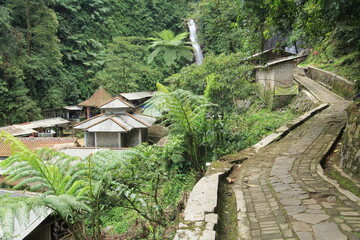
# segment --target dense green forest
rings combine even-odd
[[[99,0],[82,1],[68,0],[61,1],[55,0],[2,0],[0,4],[0,90],[1,94],[0,125],[15,123],[41,118],[40,109],[76,104],[89,96],[101,84],[114,95],[122,91],[155,90],[155,82],[160,82],[192,61],[181,59],[170,67],[158,59],[150,64],[145,63],[150,53],[149,37],[158,37],[155,33],[166,29],[178,34],[187,31],[186,19],[194,18],[198,24],[200,42],[206,54],[234,53],[239,52],[248,55],[263,50],[265,42],[275,36],[279,40],[277,46],[282,47],[295,43],[300,47],[317,48],[321,53],[330,47],[330,58],[353,53],[348,62],[357,60],[359,55],[359,5],[357,0],[344,1],[320,0],[285,1],[275,0],[244,1],[230,0],[206,0],[200,1],[180,0],[175,2],[164,0],[139,1]]]
[[[23,190],[32,184],[29,190],[42,192],[38,197],[13,200],[8,196],[0,196],[0,221],[7,222],[24,215],[20,220],[26,222],[28,215],[23,213],[35,208],[40,211],[48,207],[64,219],[69,230],[76,239],[101,239],[101,230],[107,226],[113,226],[111,234],[118,234],[125,239],[173,239],[179,213],[183,208],[187,192],[206,170],[206,163],[250,146],[296,115],[292,109],[271,110],[257,94],[257,88],[253,83],[253,66],[243,61],[246,57],[264,50],[272,39],[277,49],[295,45],[298,50],[308,48],[311,55],[307,61],[313,64],[332,65],[351,80],[359,80],[360,44],[360,20],[358,16],[360,5],[359,0],[180,0],[176,1],[164,0],[0,0],[0,126],[42,118],[40,110],[76,104],[90,96],[100,85],[113,95],[128,91],[158,90],[158,94],[150,102],[151,106],[167,110],[160,120],[170,129],[166,146],[141,145],[129,151],[119,152],[100,152],[82,161],[48,149],[32,152],[6,133],[0,133],[13,147],[14,155],[0,164],[11,172],[8,179],[16,181],[28,177],[15,187]],[[186,23],[187,19],[194,19],[198,27],[199,42],[203,49],[205,57],[202,66],[195,65],[188,38]],[[4,229],[10,240],[13,224]]]

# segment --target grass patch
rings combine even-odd
[[[352,193],[358,197],[360,197],[360,188],[353,182],[346,178],[342,176],[339,172],[332,168],[330,168],[327,172],[330,177],[338,182],[341,187],[352,192]]]
[[[239,115],[233,116],[232,122],[233,136],[233,141],[238,151],[249,147],[258,142],[263,138],[270,134],[275,130],[287,122],[295,118],[298,115],[291,109],[275,111],[271,111],[268,109],[262,109],[255,112],[251,112]]]

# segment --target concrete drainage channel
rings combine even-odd
[[[205,176],[197,182],[190,195],[184,214],[183,220],[180,224],[175,236],[174,240],[186,239],[187,240],[225,240],[247,239],[246,210],[242,191],[234,190],[231,175],[236,167],[239,167],[241,162],[248,158],[245,157],[241,159],[231,160],[224,162],[214,162],[209,168]],[[330,104],[324,103],[282,126],[253,146],[240,152],[245,156],[250,153],[250,155],[255,153],[260,149],[275,141],[277,141],[285,136],[291,131],[303,123],[317,113],[327,108]]]
[[[218,224],[216,226],[216,239],[234,239],[234,240],[238,239],[238,223],[237,212],[236,195],[229,181],[229,173],[226,173],[219,176],[218,198],[217,203]]]

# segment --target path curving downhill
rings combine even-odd
[[[331,184],[324,179],[319,163],[328,152],[340,133],[346,122],[346,114],[345,109],[350,103],[302,74],[296,74],[295,79],[309,90],[321,101],[330,104],[328,108],[317,114],[295,129],[282,139],[263,148],[248,158],[232,176],[237,179],[234,186],[234,190],[237,194],[240,239],[266,240],[270,239],[331,240],[360,239],[360,202],[355,198],[350,199]]]

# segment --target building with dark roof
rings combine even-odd
[[[113,98],[112,97],[106,90],[101,87],[90,97],[90,98],[78,104],[78,106],[82,106],[87,108],[87,118],[89,119],[91,116],[91,110],[95,108],[96,109],[97,107],[97,110],[100,106],[109,101]]]

